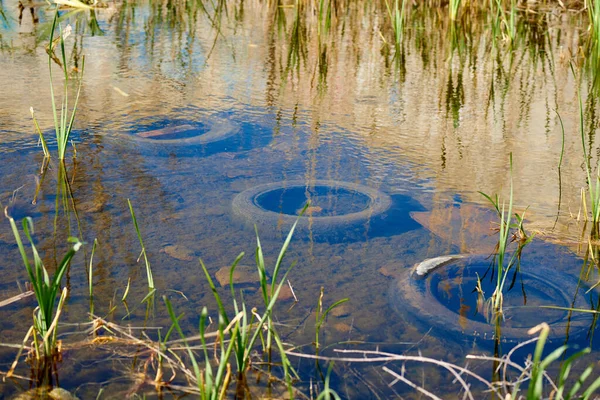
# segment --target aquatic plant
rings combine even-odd
[[[35,343],[34,352],[36,359],[40,360],[45,357],[50,357],[54,354],[56,346],[56,332],[58,321],[67,293],[67,288],[63,289],[57,304],[57,295],[60,291],[61,282],[75,253],[81,248],[82,244],[77,238],[68,238],[73,245],[58,265],[54,274],[51,279],[37,250],[31,235],[34,231],[32,218],[25,218],[22,222],[22,229],[30,245],[33,256],[33,267],[30,262],[15,221],[5,210],[5,214],[8,219],[20,253],[35,295],[38,305],[34,314],[33,337]],[[42,343],[37,343],[40,338]]]
[[[204,356],[204,374],[202,371],[191,348],[188,344],[184,334],[178,322],[179,318],[175,314],[172,306],[166,295],[163,298],[168,310],[173,326],[181,337],[183,341],[192,365],[200,395],[201,400],[215,400],[224,398],[231,378],[231,368],[229,362],[229,358],[234,347],[235,341],[226,339],[225,334],[230,332],[230,326],[227,326],[222,316],[219,316],[218,331],[217,341],[220,343],[220,353],[217,363],[218,365],[215,373],[212,366],[213,359],[208,352],[208,346],[206,339],[205,331],[208,314],[206,307],[202,309],[199,325],[200,334],[200,338],[202,345],[202,352]],[[239,322],[239,318],[235,324],[234,330],[230,337],[238,337]],[[164,339],[167,340],[171,332],[171,328]],[[227,347],[224,343],[228,343]]]
[[[331,372],[333,368],[334,362],[330,362],[328,369],[327,374],[324,381],[324,387],[317,398],[317,400],[329,400],[333,399],[337,400],[341,400],[340,396],[335,391],[330,388],[330,378]]]
[[[307,37],[306,22],[303,17],[304,3],[299,0],[296,0],[294,10],[294,19],[291,27],[289,39],[289,47],[287,56],[286,75],[290,75],[293,76],[295,71],[299,75],[301,64],[305,64],[308,56]]]
[[[318,36],[327,35],[331,29],[333,8],[330,0],[319,0],[317,14],[318,19],[317,32]]]
[[[458,16],[458,12],[461,4],[461,0],[449,0],[448,6],[450,19],[452,21],[456,21]]]
[[[529,331],[532,333],[540,332],[534,353],[526,400],[539,400],[543,397],[544,377],[545,371],[550,364],[562,357],[567,349],[566,344],[553,351],[542,360],[542,356],[550,328],[547,324],[542,324]],[[577,381],[567,393],[565,393],[565,386],[571,370],[573,362],[584,355],[589,353],[591,349],[587,348],[572,355],[566,360],[562,362],[562,367],[557,379],[558,382],[556,394],[557,399],[567,399],[575,398],[578,392],[593,370],[593,365],[588,366],[581,374]],[[577,398],[585,399],[589,399],[594,392],[600,387],[600,376]],[[519,389],[519,382],[518,380],[512,393],[518,393]]]
[[[401,47],[404,28],[405,18],[405,0],[401,0],[401,6],[400,4],[400,0],[394,0],[394,4],[393,11],[390,5],[389,0],[385,0],[386,7],[392,24],[392,28],[394,35],[394,43],[397,49]]]
[[[319,337],[320,335],[320,330],[326,319],[329,313],[335,308],[349,300],[349,298],[345,298],[337,301],[323,311],[323,304],[324,288],[321,286],[320,293],[315,316],[315,346],[318,352],[320,345]]]
[[[130,200],[128,198],[127,200],[130,212],[136,233],[141,247],[141,251],[137,261],[143,257],[145,264],[147,276],[147,281],[148,287],[151,293],[155,290],[152,271],[150,265],[150,263],[147,257],[146,249],[144,245],[142,237],[134,210]],[[127,291],[123,298],[123,302],[125,300]],[[129,288],[129,282],[128,285]]]
[[[85,67],[85,57],[82,58],[81,70],[77,92],[74,103],[71,110],[69,104],[69,73],[67,63],[65,48],[65,38],[70,35],[71,29],[69,25],[63,31],[58,22],[58,7],[57,5],[50,34],[48,52],[48,65],[50,77],[50,83],[51,99],[55,130],[56,139],[58,147],[58,156],[59,160],[64,160],[77,109],[83,81],[82,79]],[[62,101],[60,107],[60,112],[57,112],[57,102],[54,90],[54,80],[52,70],[52,65],[54,58],[54,49],[58,45],[59,49],[60,59],[57,59],[64,76]],[[33,108],[30,109],[33,120],[43,146],[45,156],[49,158],[49,153],[42,133],[35,118]],[[56,40],[54,37],[57,24],[59,28],[59,36]]]
[[[2,2],[0,2],[0,19],[3,23],[3,24],[7,26],[9,22],[9,21],[4,11]]]
[[[490,3],[490,7],[493,11],[494,18],[496,22],[493,26],[500,26],[501,28],[502,35],[505,41],[512,45],[514,44],[517,37],[517,6],[515,0],[510,0],[510,10],[506,10],[502,0],[495,0],[496,4]],[[498,19],[500,22],[498,25]]]
[[[270,359],[273,340],[277,346],[290,396],[293,399],[292,377],[298,377],[287,357],[281,340],[275,328],[272,317],[272,312],[282,288],[286,283],[287,276],[295,264],[293,263],[278,281],[282,263],[299,220],[296,221],[289,232],[280,251],[272,273],[271,282],[267,282],[267,275],[261,243],[257,231],[256,263],[260,286],[265,308],[262,314],[258,314],[256,309],[249,310],[245,303],[242,291],[239,303],[235,293],[233,276],[236,268],[245,253],[240,253],[231,266],[229,276],[229,285],[234,312],[233,319],[229,316],[214,282],[203,261],[199,260],[202,269],[218,306],[219,318],[217,338],[221,348],[216,374],[214,374],[211,365],[212,358],[208,355],[205,337],[205,327],[208,314],[204,307],[200,317],[200,338],[205,359],[205,364],[203,374],[194,354],[186,343],[187,352],[192,364],[198,387],[202,399],[212,399],[223,398],[230,380],[231,368],[228,363],[232,353],[236,361],[236,397],[242,398],[247,385],[245,375],[250,365],[250,354],[260,336],[264,350]],[[164,298],[174,327],[182,338],[186,340],[168,298]],[[305,212],[308,204],[301,211],[300,216]],[[263,336],[263,327],[266,331],[266,340]]]
[[[41,144],[45,158],[50,158],[50,153],[45,139],[42,131],[35,117],[35,115],[33,107],[30,107],[30,111],[32,118],[33,122],[39,137],[39,143]]]
[[[523,227],[523,219],[522,215],[515,214],[515,219],[516,223],[513,223],[513,174],[512,176],[513,167],[512,152],[509,156],[510,172],[510,180],[508,206],[503,200],[501,204],[497,193],[494,198],[482,192],[480,192],[494,207],[500,220],[498,230],[499,236],[494,257],[496,286],[491,298],[492,308],[495,320],[502,315],[503,293],[509,271],[518,265],[523,248],[533,239],[533,235],[527,235]],[[510,242],[512,228],[516,228],[519,239],[518,249],[508,258],[507,248]]]
[[[591,234],[591,239],[597,239],[600,234],[600,159],[596,166],[596,177],[592,179],[592,169],[590,161],[591,156],[588,152],[585,136],[584,117],[582,98],[580,88],[580,84],[576,84],[579,110],[579,131],[581,137],[586,175],[586,180],[588,188],[589,200],[591,207],[591,221],[592,225]],[[585,220],[588,221],[590,217],[588,210],[586,196],[582,187],[581,199]],[[573,64],[571,62],[570,67],[573,75],[576,76]]]
[[[591,37],[593,42],[597,43],[600,39],[600,0],[592,0],[587,2],[587,7],[590,25]]]

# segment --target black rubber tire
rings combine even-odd
[[[131,141],[158,146],[206,145],[207,144],[221,141],[237,134],[240,130],[239,125],[227,119],[216,117],[211,117],[202,122],[207,128],[207,132],[197,136],[179,139],[173,139],[157,140],[146,137],[142,137],[138,135],[121,132],[115,132],[116,135]]]
[[[432,277],[436,276],[441,279],[446,279],[451,268],[461,268],[458,263],[490,263],[488,256],[460,256],[437,267],[431,270],[423,277],[415,272],[416,266],[411,269],[401,278],[394,282],[390,291],[390,306],[402,316],[408,315],[416,320],[421,324],[423,329],[436,328],[442,329],[446,336],[453,337],[460,341],[465,336],[494,340],[495,325],[464,318],[459,319],[459,315],[439,302],[431,287]],[[576,279],[566,276],[548,267],[529,271],[525,267],[521,269],[523,275],[529,279],[535,279],[553,291],[560,294],[561,299],[556,299],[563,304],[549,304],[576,308],[589,309],[589,305],[580,292],[574,305],[572,303],[574,294],[581,290]],[[549,323],[550,329],[549,340],[564,339],[566,335],[573,337],[586,333],[591,325],[592,321],[591,315],[587,313],[574,313],[569,317],[566,311],[563,316]],[[533,337],[527,331],[534,326],[524,327],[515,327],[501,326],[502,342],[520,342]]]
[[[358,192],[369,197],[370,203],[368,207],[361,211],[338,216],[296,216],[263,209],[254,201],[259,195],[276,189],[298,187],[307,187],[307,182],[299,180],[270,183],[253,187],[238,194],[233,201],[233,213],[253,223],[266,224],[273,226],[281,226],[287,229],[298,219],[298,227],[309,226],[313,229],[325,229],[363,222],[388,210],[392,202],[390,196],[370,187],[358,184],[328,180],[317,180],[310,182],[310,186],[330,186]]]

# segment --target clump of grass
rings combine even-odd
[[[215,360],[208,354],[208,345],[206,341],[205,331],[208,314],[206,307],[202,309],[199,326],[202,351],[204,358],[204,370],[203,372],[191,348],[188,344],[184,334],[178,322],[180,317],[177,317],[170,302],[165,295],[163,298],[167,307],[169,315],[175,329],[182,338],[192,365],[200,395],[201,400],[211,400],[224,399],[231,377],[231,368],[229,363],[229,359],[235,344],[234,340],[227,341],[225,334],[230,332],[230,326],[226,326],[225,320],[220,315],[217,340],[220,344],[220,354],[217,360],[217,367],[215,372],[211,364]],[[234,322],[234,330],[230,337],[234,338],[237,337],[239,332],[239,317]],[[173,328],[171,328],[164,339],[167,340]]]
[[[510,0],[510,9],[506,11],[502,0],[495,0],[495,7],[491,0],[490,2],[490,6],[493,10],[493,14],[495,19],[495,26],[500,25],[503,39],[511,45],[514,44],[517,37],[517,6],[515,0]],[[499,19],[500,24],[497,23]]]
[[[242,291],[239,302],[235,292],[233,277],[237,266],[245,254],[241,252],[230,267],[229,286],[234,312],[233,318],[228,314],[223,301],[209,272],[202,260],[199,261],[217,304],[219,316],[217,340],[220,345],[220,354],[218,358],[216,374],[212,368],[211,363],[214,359],[208,356],[205,329],[208,314],[206,308],[202,310],[199,329],[205,361],[203,372],[190,347],[186,345],[196,378],[198,388],[202,399],[223,399],[231,379],[231,367],[228,359],[232,354],[236,361],[236,398],[243,398],[246,387],[246,373],[250,367],[250,355],[259,339],[270,361],[273,341],[278,350],[290,397],[293,398],[292,379],[298,377],[291,364],[273,322],[272,313],[282,288],[286,283],[286,279],[295,262],[284,272],[282,278],[278,279],[282,271],[282,263],[290,243],[298,221],[296,221],[289,232],[279,253],[269,283],[260,239],[257,231],[256,263],[260,286],[265,309],[260,315],[256,309],[249,310],[245,303]],[[185,338],[178,322],[178,318],[166,297],[165,301],[173,325],[181,337]],[[304,214],[308,204],[301,210],[300,217]],[[266,333],[266,339],[263,334],[263,328]]]
[[[13,218],[4,211],[9,220],[15,239],[35,295],[38,305],[34,314],[33,335],[35,344],[34,351],[35,356],[38,360],[52,356],[56,349],[56,330],[61,310],[67,294],[67,289],[60,290],[61,281],[69,266],[71,260],[75,253],[81,248],[82,244],[78,239],[72,237],[68,239],[73,245],[57,266],[56,271],[51,278],[37,250],[31,235],[34,230],[32,218],[25,218],[22,223],[22,229],[30,245],[33,256],[33,264],[32,266],[24,246],[17,226]],[[57,295],[59,291],[61,295],[57,306]]]
[[[512,152],[509,157],[510,171],[510,185],[508,205],[503,200],[501,204],[497,193],[494,198],[482,192],[480,192],[494,207],[500,220],[499,225],[499,236],[494,257],[495,261],[495,272],[496,286],[491,298],[492,311],[495,319],[499,319],[502,314],[503,300],[503,293],[507,280],[510,271],[519,264],[521,253],[524,247],[533,239],[533,235],[527,235],[523,226],[523,216],[515,213],[515,221],[513,224],[513,178],[512,173],[513,167]],[[519,248],[510,255],[507,252],[509,243],[519,238]],[[516,228],[516,236],[511,236],[511,229]]]
[[[591,239],[598,239],[600,234],[600,159],[598,162],[596,169],[596,175],[594,180],[592,177],[592,168],[590,162],[590,156],[586,148],[583,107],[579,83],[577,86],[577,93],[579,109],[579,129],[582,142],[582,146],[587,182],[589,196],[589,200],[591,207],[591,220],[592,224],[591,235]],[[582,188],[582,204],[584,211],[586,222],[590,217],[588,210],[586,197]],[[572,73],[575,77],[575,71],[572,62],[570,65]]]
[[[64,41],[71,31],[70,25],[62,31],[58,22],[58,7],[57,5],[53,21],[49,40],[48,59],[48,65],[50,77],[50,81],[51,99],[56,138],[58,149],[58,156],[59,160],[64,160],[69,140],[77,110],[83,79],[82,79],[85,66],[85,57],[82,58],[81,73],[75,100],[71,110],[69,104],[69,74]],[[55,46],[58,46],[60,55],[59,64],[64,76],[62,102],[61,100],[60,111],[58,111],[57,102],[54,90],[53,70],[52,66]],[[45,140],[36,119],[32,108],[30,108],[35,127],[40,137],[40,138],[46,158],[50,156]],[[58,24],[59,30],[59,36],[56,40],[54,36]]]
[[[590,28],[592,40],[596,43],[600,38],[600,0],[595,0],[589,1],[587,3],[588,14],[590,23]]]
[[[528,333],[533,334],[540,332],[534,353],[529,376],[530,380],[526,396],[526,400],[536,400],[544,398],[544,383],[546,370],[550,364],[561,358],[569,346],[564,345],[553,351],[542,360],[542,356],[549,332],[551,327],[544,323],[531,329]],[[556,381],[556,392],[554,398],[567,400],[576,398],[586,400],[592,396],[600,386],[600,377],[594,380],[581,395],[576,395],[593,371],[593,364],[588,366],[580,375],[575,383],[567,393],[566,390],[566,383],[571,371],[574,362],[584,355],[589,353],[591,349],[587,348],[574,354],[562,362],[562,366]],[[521,376],[516,382],[513,391],[513,398],[519,393],[520,387],[520,383],[525,376]]]
[[[394,0],[394,5],[393,10],[389,2],[389,0],[385,0],[386,7],[392,24],[392,28],[394,35],[394,44],[397,49],[401,47],[404,29],[405,15],[405,0],[401,0],[401,5],[399,0]]]

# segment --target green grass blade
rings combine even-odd
[[[92,250],[90,258],[88,273],[88,290],[90,305],[90,314],[94,314],[93,292],[93,261],[96,249],[98,243],[97,239],[94,239]]]
[[[228,324],[229,322],[225,308],[214,283],[205,265],[201,259],[199,261],[202,268],[204,272],[212,292],[214,297],[217,302],[218,307],[219,311],[219,314],[223,316],[225,323]]]
[[[587,400],[591,398],[592,394],[596,393],[599,388],[600,390],[600,377],[598,377],[588,388],[583,394],[582,398],[583,400]]]
[[[286,253],[292,238],[294,232],[299,221],[299,218],[302,217],[306,210],[309,206],[311,202],[307,202],[307,203],[300,212],[298,217],[294,223],[287,236],[281,249],[276,262],[272,278],[272,282],[276,282],[281,265]],[[271,285],[271,296],[273,296],[274,285]]]
[[[193,366],[194,371],[198,382],[201,382],[201,376],[200,369],[196,360],[196,359],[187,342],[187,340],[179,324],[178,319],[175,315],[172,305],[168,299],[167,296],[163,296],[163,300],[167,308],[168,313],[172,323],[183,341]]]
[[[147,257],[146,251],[136,217],[130,199],[127,199],[128,204],[132,218],[135,229],[142,249],[142,254],[144,258],[146,268],[147,276],[147,280],[149,289],[154,289],[154,285],[153,276],[151,269],[150,264]]]

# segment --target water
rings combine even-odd
[[[268,264],[272,266],[292,222],[279,216],[269,223],[238,215],[231,204],[241,192],[267,184],[302,181],[306,190],[274,191],[260,201],[263,207],[294,216],[309,196],[327,217],[359,212],[369,205],[368,197],[352,190],[328,190],[317,181],[360,184],[390,196],[390,207],[350,224],[320,226],[317,208],[310,210],[314,221],[296,232],[284,265],[298,262],[288,277],[300,302],[289,311],[292,300],[283,301],[276,312],[285,340],[314,353],[314,311],[322,286],[325,290],[324,305],[349,296],[346,312],[330,317],[321,332],[326,355],[335,355],[333,348],[357,348],[343,341],[360,341],[362,349],[380,348],[400,354],[420,354],[463,364],[465,354],[492,351],[489,341],[457,336],[420,320],[392,302],[394,284],[422,259],[460,252],[489,254],[494,248],[494,213],[478,191],[506,196],[509,182],[508,154],[513,152],[515,209],[521,214],[527,208],[525,227],[550,243],[525,249],[533,264],[552,259],[559,278],[578,279],[587,247],[578,244],[584,224],[577,222],[581,186],[585,185],[575,86],[566,58],[585,40],[583,16],[547,17],[522,22],[519,42],[513,50],[492,42],[485,17],[470,17],[455,37],[447,19],[425,7],[412,9],[401,57],[395,57],[390,33],[385,7],[349,6],[326,36],[318,36],[314,9],[306,5],[296,18],[294,7],[277,7],[277,2],[246,1],[229,5],[218,34],[197,4],[184,9],[176,4],[111,4],[107,9],[74,12],[68,19],[75,32],[67,39],[67,50],[80,65],[80,54],[87,54],[84,80],[73,138],[77,151],[76,161],[67,160],[67,175],[78,216],[63,211],[56,159],[44,175],[40,174],[42,159],[28,109],[33,106],[44,133],[53,129],[45,47],[52,13],[42,6],[34,6],[35,24],[27,8],[19,25],[17,3],[2,3],[9,20],[0,30],[0,76],[3,86],[0,102],[0,200],[15,217],[32,216],[36,229],[35,239],[46,264],[51,268],[67,247],[68,231],[89,243],[77,256],[66,281],[71,293],[63,319],[66,324],[89,321],[86,271],[94,238],[100,243],[94,258],[94,304],[96,313],[123,325],[144,326],[145,308],[138,305],[146,294],[146,275],[126,199],[132,200],[160,296],[166,293],[181,313],[185,332],[194,332],[202,305],[216,318],[216,305],[196,258],[201,257],[212,275],[244,251],[243,264],[254,265],[256,222]],[[129,348],[70,347],[61,365],[61,385],[87,399],[103,388],[106,397],[118,397],[132,390],[155,397],[153,385],[134,386]],[[332,384],[345,398],[386,398],[412,392],[400,383],[386,389],[392,379],[376,364],[366,366],[336,363]],[[27,277],[7,222],[0,224],[1,299],[17,294]],[[32,299],[0,308],[2,343],[20,343],[31,322]],[[593,166],[597,159],[597,104],[591,78],[583,67],[582,87],[586,119],[586,134]],[[416,364],[411,376],[416,379],[425,371],[435,393],[457,393],[457,387],[439,371]],[[159,296],[149,326],[169,326],[168,316]],[[316,375],[313,363],[297,361],[303,390]],[[209,142],[185,143],[220,127],[233,134]],[[64,344],[86,339],[85,333],[66,335],[88,328],[65,325]],[[572,346],[592,345],[591,361],[597,358],[597,338],[569,338]],[[0,395],[10,399],[20,389],[17,383],[2,384]],[[461,287],[453,280],[447,293],[472,291],[472,276]],[[565,124],[565,151],[560,171],[557,166],[563,141],[556,109]],[[0,369],[6,372],[15,355],[12,349],[4,349]],[[259,291],[247,290],[245,297],[248,305],[262,305]],[[130,278],[129,313],[119,300]],[[155,135],[160,128],[192,126],[174,134]],[[532,282],[531,299],[547,300]],[[480,374],[491,375],[491,365],[477,367]],[[598,278],[593,271],[585,279],[590,287]],[[454,294],[446,305],[459,308]],[[53,233],[57,213],[58,234]],[[29,373],[23,362],[20,373]]]
[[[331,216],[348,214],[363,211],[370,205],[370,200],[368,196],[363,194],[342,188],[323,186],[315,186],[311,188],[293,187],[289,189],[283,188],[270,191],[258,196],[255,201],[258,206],[264,209],[290,215],[299,215],[306,203],[309,202],[311,208],[306,210],[318,216]]]

